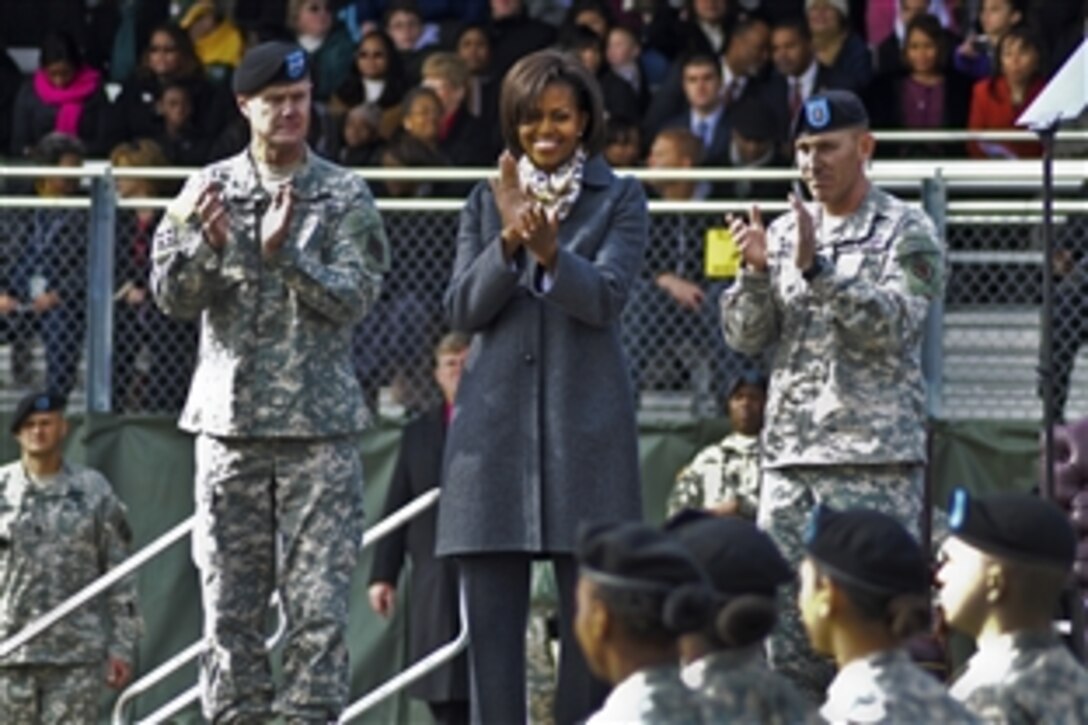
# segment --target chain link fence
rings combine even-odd
[[[98,175],[89,208],[69,208],[32,197],[0,198],[0,403],[8,408],[27,390],[47,386],[69,393],[74,407],[129,413],[177,414],[184,401],[197,354],[197,324],[167,319],[154,305],[147,288],[152,237],[163,202],[115,204],[111,179]],[[1038,384],[1043,261],[1037,180],[1018,189],[993,192],[953,183],[950,194],[927,200],[946,221],[950,276],[945,305],[930,332],[938,348],[939,380],[933,379],[942,417],[953,419],[1041,418]],[[651,207],[651,226],[645,269],[633,287],[623,318],[623,338],[645,417],[681,419],[722,414],[727,385],[738,372],[761,364],[727,348],[720,332],[718,297],[732,280],[706,274],[706,243],[723,228],[722,205],[691,205],[690,209],[656,204]],[[393,266],[376,306],[355,331],[354,364],[370,407],[384,415],[398,415],[439,400],[432,378],[432,348],[445,330],[442,299],[453,263],[459,205],[422,202],[415,205],[383,205],[383,217],[393,248]],[[1082,197],[1083,171],[1066,179],[1064,207],[1059,208],[1055,224],[1057,287],[1054,336],[1058,399],[1068,419],[1088,414],[1088,352],[1079,345],[1088,335],[1088,209]],[[898,175],[888,181],[897,193],[918,203],[921,185]],[[675,280],[688,283],[685,294],[676,293]],[[988,203],[1002,212],[979,214]]]

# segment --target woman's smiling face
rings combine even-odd
[[[522,148],[536,167],[544,171],[553,172],[575,154],[588,121],[588,114],[579,107],[574,90],[568,84],[556,82],[545,87],[535,107],[517,124],[518,140]]]

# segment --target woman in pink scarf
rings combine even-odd
[[[59,132],[80,138],[92,152],[97,150],[100,122],[106,104],[100,73],[84,63],[81,53],[74,39],[66,33],[49,33],[42,42],[39,69],[22,85],[14,105],[12,123],[12,155],[23,157],[47,133]]]

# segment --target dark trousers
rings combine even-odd
[[[427,704],[436,725],[467,725],[470,721],[470,709],[468,701],[460,700],[456,701],[428,702]]]
[[[470,646],[469,650],[471,719],[473,724],[524,723],[527,715],[525,638],[529,605],[532,556],[528,553],[497,553],[459,557],[462,582],[466,597]],[[556,724],[561,725],[582,721],[599,708],[609,688],[590,674],[573,633],[577,565],[571,555],[552,556],[559,597],[560,656],[556,694]]]

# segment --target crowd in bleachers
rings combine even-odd
[[[790,121],[804,99],[820,89],[849,88],[864,96],[877,129],[1007,129],[1084,35],[1084,3],[1035,0],[495,0],[282,0],[260,3],[243,0],[51,0],[46,3],[10,3],[3,32],[8,50],[32,50],[21,70],[10,53],[0,53],[0,152],[14,160],[31,157],[40,138],[55,131],[79,137],[89,157],[105,158],[121,144],[154,141],[168,164],[192,167],[243,149],[247,134],[230,92],[231,73],[248,43],[275,38],[294,39],[312,56],[315,88],[311,144],[316,152],[353,166],[492,166],[501,146],[498,119],[498,86],[506,70],[522,54],[553,45],[570,52],[595,73],[603,90],[609,125],[608,159],[616,166],[644,165],[657,135],[665,129],[686,128],[699,144],[698,164],[741,167],[788,164]],[[962,156],[1007,158],[1039,155],[1034,143],[885,144],[878,153],[894,157]],[[377,183],[377,193],[392,196],[461,195],[458,185]]]

